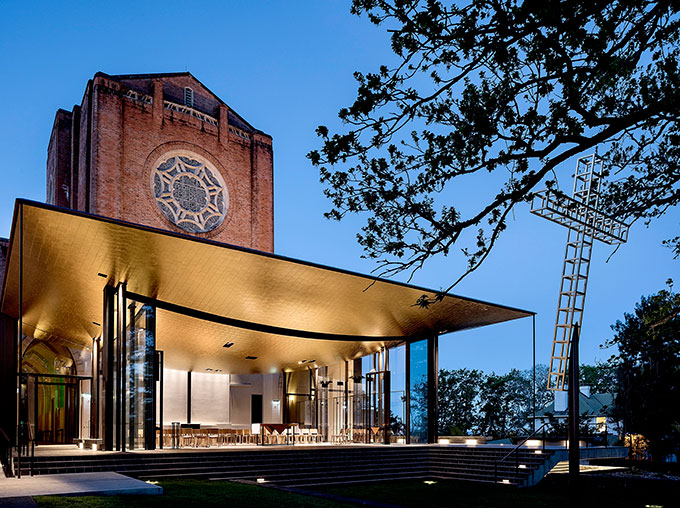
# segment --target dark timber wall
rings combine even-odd
[[[16,405],[17,401],[16,394],[16,374],[17,370],[16,363],[16,347],[17,321],[7,315],[0,313],[0,409],[0,427],[8,436],[13,442],[16,426]]]

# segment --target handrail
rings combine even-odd
[[[4,470],[6,477],[11,477],[13,474],[11,465],[12,449],[12,441],[5,432],[4,428],[0,427],[0,438],[2,438],[0,441],[0,462]]]
[[[495,461],[494,480],[495,483],[498,483],[498,465],[503,462],[511,455],[515,452],[515,470],[519,469],[518,453],[520,448],[530,439],[536,435],[539,431],[543,430],[542,445],[542,449],[545,450],[545,427],[551,422],[545,422],[517,445],[504,456],[502,458]]]

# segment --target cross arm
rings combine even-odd
[[[611,245],[626,243],[628,234],[629,225],[573,198],[546,189],[538,192],[534,196],[531,206],[531,213],[542,217],[571,229],[578,230],[584,228],[589,229],[595,239]]]

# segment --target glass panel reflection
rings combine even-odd
[[[427,340],[422,340],[410,344],[410,403],[411,415],[410,420],[411,426],[410,431],[411,439],[411,443],[423,443],[427,441]]]

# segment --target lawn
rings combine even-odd
[[[473,508],[489,508],[494,507],[513,508],[518,507],[557,508],[578,506],[580,508],[643,508],[647,507],[680,508],[680,482],[674,485],[666,484],[662,486],[652,483],[625,485],[619,483],[588,481],[574,494],[568,486],[566,477],[561,478],[548,478],[535,487],[520,489],[509,486],[447,480],[439,480],[434,483],[426,483],[422,480],[414,480],[360,484],[342,487],[329,487],[317,489],[323,492],[414,508],[439,507]]]
[[[576,506],[583,508],[640,508],[651,507],[680,508],[680,484],[637,482],[631,484],[596,481],[586,481],[576,496],[571,493],[564,478],[547,478],[537,487],[521,489],[506,486],[444,480],[426,483],[422,480],[382,482],[315,488],[317,492],[339,497],[374,501],[380,504],[419,508],[433,507],[482,508],[500,507],[507,508],[533,507],[558,508]],[[164,489],[164,496],[74,497],[45,496],[36,498],[39,508],[58,508],[71,507],[96,508],[149,507],[153,508],[268,507],[284,508],[293,507],[335,508],[351,505],[335,500],[310,496],[253,485],[219,481],[180,480],[158,482]]]
[[[120,508],[135,507],[168,508],[255,507],[275,507],[286,508],[290,507],[331,508],[346,507],[348,505],[311,497],[253,485],[223,481],[182,480],[172,481],[158,481],[164,490],[163,496],[104,496],[98,497],[90,496],[72,497],[50,496],[37,496],[35,500],[40,508]]]

